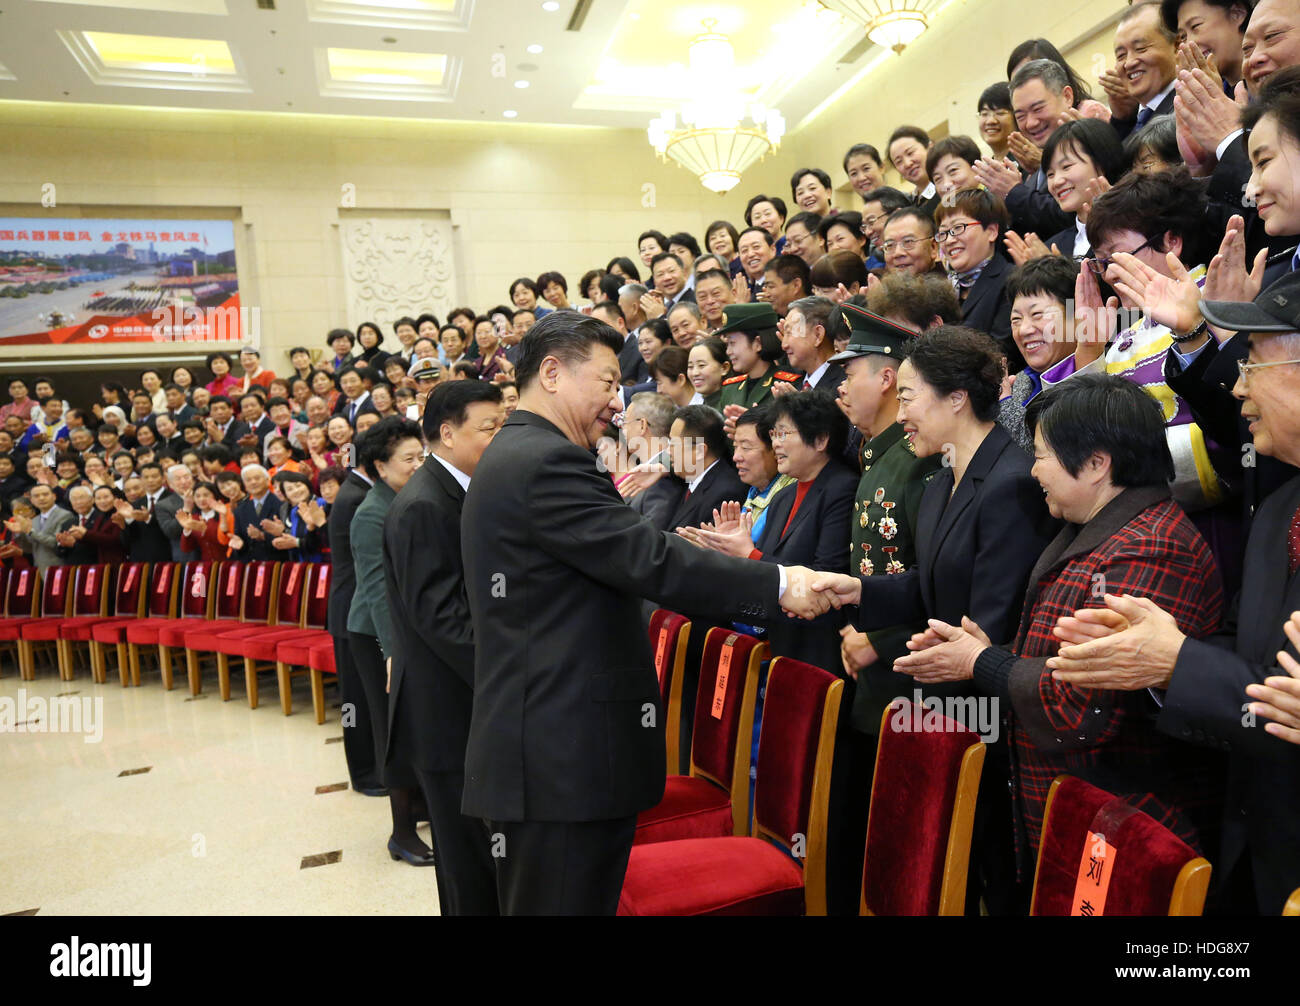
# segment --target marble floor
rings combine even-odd
[[[156,671],[146,668],[139,688],[121,688],[110,658],[109,684],[95,685],[84,668],[72,682],[63,682],[49,666],[39,666],[36,681],[21,682],[11,652],[0,657],[0,913],[55,915],[375,915],[438,914],[435,870],[392,861],[385,847],[392,826],[387,799],[362,796],[348,787],[336,693],[327,685],[327,720],[316,725],[306,678],[294,682],[294,714],[282,715],[272,675],[263,679],[259,709],[247,705],[242,673],[233,675],[231,701],[222,703],[210,673],[203,694],[191,700],[182,672],[173,691],[165,692]],[[81,733],[50,731],[53,726],[72,727],[65,704],[83,699]],[[58,696],[65,707],[64,721],[31,705]]]

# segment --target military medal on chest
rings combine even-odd
[[[898,546],[882,546],[881,551],[885,553],[889,558],[885,568],[886,574],[896,574],[905,572],[905,566],[899,561],[893,557],[898,550]]]
[[[889,512],[896,506],[896,502],[884,501],[880,504],[886,512],[885,516],[880,519],[877,526],[877,530],[881,537],[888,541],[893,539],[898,534],[898,526],[896,521]]]
[[[862,543],[861,547],[864,553],[859,564],[859,568],[862,575],[868,576],[873,575],[874,566],[868,554],[871,549],[871,545],[867,543]]]

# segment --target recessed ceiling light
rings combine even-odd
[[[511,109],[503,111],[503,116],[506,118],[513,118],[517,117],[518,113],[516,110]]]
[[[531,54],[539,54],[543,52],[543,46],[539,44],[532,44],[527,47],[526,51]]]
[[[525,89],[529,87],[531,83],[527,80],[521,79],[514,82],[514,87],[518,89]]]
[[[542,3],[542,9],[548,12],[552,12],[557,11],[560,7],[560,3],[556,2],[556,0],[547,0],[547,2]]]

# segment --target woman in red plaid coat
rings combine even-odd
[[[1056,681],[1044,663],[1061,645],[1053,631],[1058,619],[1084,607],[1104,607],[1104,594],[1146,596],[1174,616],[1185,635],[1204,638],[1217,628],[1223,611],[1222,587],[1209,547],[1167,490],[1173,469],[1159,406],[1141,387],[1116,376],[1081,375],[1035,399],[1025,417],[1035,443],[1034,476],[1043,487],[1050,512],[1068,523],[1039,559],[1030,576],[1019,629],[1012,647],[994,647],[970,618],[957,627],[938,622],[908,645],[917,651],[895,662],[895,669],[914,674],[919,682],[973,679],[980,691],[997,699],[1012,734],[1012,786],[1017,809],[1017,844],[1022,872],[1032,872],[1048,789],[1056,775],[1072,774],[1127,800],[1202,852],[1213,855],[1223,793],[1223,758],[1219,753],[1171,739],[1154,728],[1162,697],[1146,690],[1128,692],[1081,689]]]

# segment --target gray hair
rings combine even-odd
[[[820,326],[829,331],[831,315],[838,308],[834,301],[827,297],[821,296],[810,296],[795,300],[789,305],[788,310],[797,310],[803,317],[808,326]]]
[[[644,391],[633,395],[628,407],[636,409],[639,416],[645,420],[650,434],[654,436],[667,436],[677,407],[670,397],[656,392]]]
[[[84,493],[93,500],[93,491],[87,486],[78,484],[71,487],[68,491],[69,502],[75,494]]]
[[[1010,80],[1010,88],[1012,92],[1033,80],[1041,80],[1045,87],[1054,94],[1060,95],[1070,83],[1067,73],[1059,64],[1049,59],[1035,59],[1026,63],[1017,70]]]
[[[700,311],[696,302],[688,300],[679,300],[667,313],[666,317],[680,309],[688,310],[696,319],[702,321],[702,316]]]
[[[618,295],[620,298],[624,296],[635,296],[638,300],[648,292],[648,288],[642,284],[636,283],[628,283],[619,288]]]
[[[263,476],[270,477],[266,468],[259,464],[250,464],[244,466],[240,472],[241,478],[245,478],[251,473],[256,473],[260,472]]]

